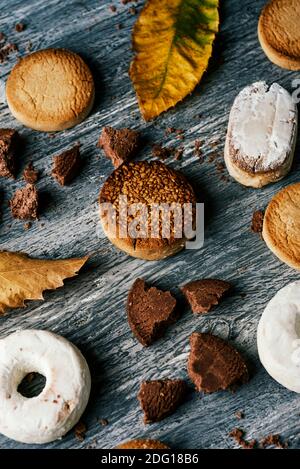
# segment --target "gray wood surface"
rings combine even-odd
[[[15,310],[0,318],[0,338],[19,328],[45,328],[60,334],[73,341],[84,353],[91,368],[93,383],[91,399],[82,420],[87,424],[86,439],[80,443],[71,432],[61,440],[45,446],[51,448],[111,448],[125,440],[138,437],[158,438],[175,448],[226,448],[237,447],[227,434],[236,426],[247,430],[247,437],[260,439],[270,433],[279,433],[295,448],[300,448],[299,396],[286,390],[270,378],[259,363],[256,344],[256,329],[262,311],[275,292],[289,282],[299,278],[299,274],[281,263],[270,253],[262,240],[249,229],[253,210],[265,207],[272,196],[282,187],[299,180],[299,161],[297,148],[294,167],[290,175],[281,182],[260,190],[247,189],[232,181],[222,181],[210,156],[216,152],[221,162],[229,110],[236,94],[243,86],[258,80],[277,81],[292,92],[292,80],[300,75],[279,68],[270,63],[259,46],[256,33],[258,16],[264,0],[223,0],[221,10],[221,28],[209,70],[195,92],[175,108],[149,124],[142,120],[128,75],[128,68],[131,57],[131,30],[136,17],[129,13],[130,4],[124,7],[120,1],[88,0],[0,0],[0,30],[19,46],[19,55],[25,54],[30,40],[33,51],[51,46],[66,47],[80,53],[91,66],[96,81],[97,99],[92,113],[83,123],[70,130],[58,133],[54,137],[27,129],[14,120],[5,104],[0,104],[0,127],[16,127],[24,137],[25,145],[20,164],[19,178],[14,182],[0,179],[0,189],[4,197],[0,227],[0,248],[8,250],[23,251],[35,257],[56,258],[92,254],[91,260],[78,277],[67,282],[64,288],[46,293],[44,302],[30,302],[26,309]],[[95,146],[103,125],[126,126],[139,129],[150,143],[162,142],[172,145],[184,145],[185,155],[181,162],[170,160],[172,166],[182,170],[190,179],[206,204],[205,247],[198,251],[186,251],[168,260],[150,263],[130,258],[117,250],[106,240],[99,237],[97,196],[103,182],[112,169],[111,164]],[[160,423],[145,427],[142,421],[142,414],[136,398],[140,382],[144,379],[171,377],[187,378],[186,366],[189,349],[189,335],[196,330],[209,331],[231,340],[250,362],[251,380],[234,394],[224,392],[203,396],[191,390],[187,400],[176,413]],[[127,323],[124,305],[127,293],[134,279],[141,277],[163,288],[169,288],[178,295],[178,286],[192,279],[212,276],[230,280],[236,285],[233,294],[211,313],[202,317],[195,317],[183,303],[181,319],[169,329],[165,337],[145,350],[132,335]],[[20,177],[23,166],[32,159],[42,175],[38,187],[43,197],[42,219],[25,232],[22,222],[11,219],[7,203],[13,192],[24,184]],[[80,140],[85,164],[80,176],[68,187],[60,188],[50,176],[52,156]],[[170,126],[185,129],[185,140],[181,142],[173,135],[164,138],[165,129]],[[0,66],[0,79],[5,80],[18,56],[12,54],[9,60]],[[193,151],[195,138],[202,140],[205,162],[201,165]],[[0,436],[0,447],[5,448],[21,448],[25,446]],[[28,25],[23,33],[15,32],[14,27],[19,20]],[[141,153],[140,158],[150,158],[152,145],[148,144]],[[245,419],[239,422],[234,415],[239,409],[245,412]],[[107,418],[110,424],[103,427],[97,422],[97,418]],[[112,13],[108,7],[113,3],[117,6],[117,13]],[[143,2],[138,0],[137,9],[141,9]]]

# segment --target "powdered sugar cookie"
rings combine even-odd
[[[230,115],[225,147],[225,162],[230,175],[242,185],[259,188],[283,178],[290,170],[292,163],[296,144],[298,116],[297,107],[289,93],[276,82],[270,87],[264,82],[257,82],[243,89],[235,99]]]
[[[6,91],[7,103],[13,115],[26,126],[40,131],[57,131],[69,128],[79,123],[86,118],[92,108],[94,100],[94,84],[92,75],[89,68],[79,55],[64,49],[47,49],[32,53],[19,61],[12,70],[7,80]]]
[[[281,67],[291,70],[300,70],[300,29],[299,25],[300,9],[300,4],[299,0],[270,0],[262,11],[259,21],[258,30],[258,35],[261,46],[267,56],[272,62]]]
[[[258,326],[257,337],[257,343],[260,360],[267,371],[275,380],[288,389],[300,394],[300,281],[297,281],[284,287],[274,296],[265,309]]]
[[[296,183],[285,188],[275,195],[269,204],[265,213],[263,225],[263,238],[270,250],[282,261],[291,267],[300,270],[300,183]]]

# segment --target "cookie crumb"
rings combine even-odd
[[[180,161],[182,158],[184,153],[184,149],[185,148],[181,147],[179,148],[175,151],[174,156],[175,160]]]
[[[114,5],[110,5],[109,8],[111,12],[115,13],[117,10],[116,6]]]
[[[28,222],[24,224],[24,230],[26,230],[26,231],[30,229],[32,225],[32,223],[30,222]]]
[[[84,441],[86,433],[87,428],[85,424],[82,422],[78,422],[74,429],[76,439],[77,438],[80,442]]]
[[[5,61],[12,52],[17,52],[18,50],[18,48],[16,44],[13,44],[9,43],[0,48],[0,63],[6,62]]]
[[[240,428],[234,428],[229,434],[229,436],[235,440],[243,449],[253,449],[256,447],[257,443],[258,442],[254,439],[249,441],[245,440],[244,436],[245,434],[244,430],[238,429]]]
[[[164,147],[160,144],[154,144],[152,147],[152,156],[159,159],[164,160],[168,159],[173,154],[175,149],[172,147]]]
[[[80,151],[80,144],[76,144],[74,147],[58,155],[53,158],[53,165],[52,176],[57,180],[60,185],[64,186],[69,184],[77,175],[81,166]]]
[[[201,140],[196,139],[194,143],[194,153],[199,159],[201,164],[202,163],[204,162],[204,157],[203,152],[201,148],[202,144]]]
[[[278,448],[279,449],[284,449],[288,448],[288,442],[282,442],[281,437],[279,434],[270,434],[262,439],[260,442],[260,447],[264,449],[270,446],[274,446]]]
[[[262,233],[263,229],[264,211],[260,210],[258,210],[253,213],[251,227],[251,231],[255,233]]]
[[[4,33],[2,32],[0,32],[0,41],[4,41],[6,37]]]
[[[36,182],[37,182],[39,174],[37,170],[35,170],[32,162],[29,162],[29,163],[25,168],[23,172],[23,179],[28,183],[33,184]]]
[[[18,189],[15,193],[10,201],[10,207],[13,218],[24,220],[34,220],[38,219],[38,211],[39,207],[38,192],[33,184],[28,184],[22,189]]]
[[[129,10],[129,11],[132,15],[136,15],[137,13],[137,9],[135,7],[131,7]]]
[[[21,23],[17,23],[15,26],[15,30],[19,33],[25,30],[26,27],[25,24]]]
[[[123,25],[119,23],[117,25],[116,23],[116,28],[117,30],[121,30],[123,27]]]

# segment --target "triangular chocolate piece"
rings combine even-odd
[[[227,342],[220,338],[210,334],[204,333],[193,333],[190,338],[191,349],[188,362],[188,370],[190,378],[194,383],[197,390],[209,393],[232,388],[236,385],[246,383],[249,377],[246,363],[238,351]]]
[[[78,144],[72,148],[54,157],[53,160],[54,166],[52,172],[52,176],[63,186],[68,185],[77,175],[79,171],[81,165],[80,152],[80,145]]]
[[[231,287],[230,283],[222,280],[214,279],[203,279],[201,280],[197,280],[190,282],[182,287],[181,286],[181,290],[184,294],[191,307],[193,313],[205,313],[211,310],[212,307],[218,305],[220,300]]]
[[[137,279],[134,283],[128,295],[127,308],[128,321],[132,331],[138,340],[145,346],[149,346],[157,339],[163,335],[168,325],[176,320],[175,310],[176,304],[176,299],[172,296],[170,292],[164,292],[154,287],[148,287],[143,279]]]
[[[173,380],[168,379],[164,380],[146,381],[141,384],[138,396],[144,415],[144,422],[147,423],[157,422],[174,412],[184,399],[187,389],[185,381],[181,380]]]
[[[127,161],[133,157],[138,150],[140,137],[138,132],[130,129],[124,128],[119,130],[111,127],[104,127],[102,131],[101,135],[99,139],[98,146],[103,149],[106,156],[111,159],[113,164],[116,168],[121,165],[125,161]]]

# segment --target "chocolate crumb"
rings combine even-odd
[[[271,434],[267,436],[260,441],[260,447],[264,449],[270,446],[275,446],[279,449],[286,449],[288,446],[288,442],[282,442],[281,440],[281,436],[278,434]]]
[[[21,23],[17,23],[15,26],[15,30],[18,32],[20,32],[24,31],[25,27],[26,27],[25,24]]]
[[[10,54],[10,53],[18,51],[18,48],[16,44],[13,44],[9,43],[0,48],[0,63],[3,63],[7,59]]]
[[[165,135],[167,136],[171,134],[176,132],[176,129],[173,127],[167,127],[165,131]]]
[[[115,129],[111,127],[104,127],[102,131],[101,135],[99,139],[98,146],[103,149],[104,152],[107,157],[110,158],[115,168],[119,167],[123,163],[133,158],[136,154],[139,148],[140,144],[140,136],[139,132],[127,128],[119,129]]]
[[[32,225],[32,223],[30,222],[28,222],[24,224],[24,230],[26,230],[26,231],[30,229]]]
[[[201,150],[202,142],[199,140],[195,140],[194,145],[194,153],[199,159],[201,164],[204,160],[204,157],[202,149]]]
[[[78,173],[79,169],[81,165],[80,154],[80,145],[76,144],[74,147],[54,157],[53,160],[54,166],[52,172],[52,176],[63,186],[69,184],[75,177]]]
[[[137,13],[137,9],[135,7],[131,7],[129,10],[129,11],[132,15],[136,15]]]
[[[107,426],[109,422],[108,421],[107,419],[102,418],[98,420],[99,424],[103,426]]]
[[[117,25],[116,23],[116,28],[117,30],[121,30],[123,28],[122,24],[118,23]]]
[[[262,233],[263,229],[264,211],[260,210],[258,210],[253,213],[251,227],[251,231],[255,233]]]
[[[253,449],[256,447],[257,443],[258,442],[254,439],[249,441],[246,441],[244,437],[245,433],[243,430],[236,428],[229,433],[229,436],[235,440],[243,449]]]
[[[245,417],[243,412],[242,411],[238,411],[235,413],[235,417],[239,420],[245,419],[243,418]]]
[[[175,149],[172,147],[163,147],[163,146],[159,144],[156,144],[152,146],[152,156],[156,158],[158,158],[162,160],[165,160],[170,157],[174,153]]]
[[[13,129],[0,129],[0,177],[14,178],[16,170],[16,160],[15,162],[17,151],[18,153],[20,139],[19,135],[17,131]]]
[[[175,152],[174,156],[175,160],[180,161],[182,159],[184,152],[184,148],[180,147],[182,148],[178,148]]]
[[[219,161],[217,161],[215,166],[216,166],[217,171],[221,173],[223,173],[225,169],[225,164],[223,162]]]
[[[114,5],[110,5],[109,8],[111,12],[115,13],[117,10],[116,6]]]
[[[82,422],[78,422],[74,429],[75,435],[76,438],[80,441],[84,441],[86,432],[87,429],[85,424]]]
[[[38,217],[38,209],[39,205],[38,196],[38,192],[33,184],[27,184],[25,188],[17,190],[14,195],[10,201],[10,205],[12,216],[17,219],[26,220],[36,220]]]
[[[2,32],[0,32],[0,41],[4,41],[6,37],[4,33]]]
[[[32,162],[29,162],[29,163],[24,170],[23,175],[23,179],[28,183],[33,184],[36,182],[37,182],[39,174],[37,170],[35,170]]]

